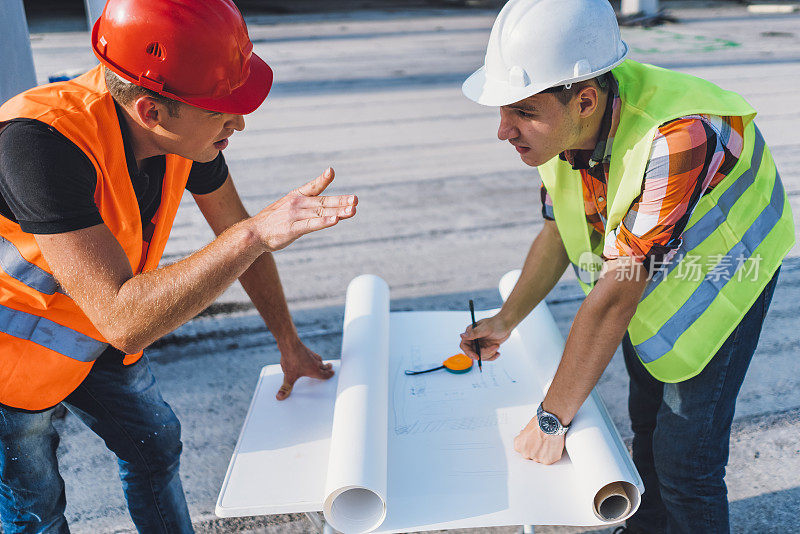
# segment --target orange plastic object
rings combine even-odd
[[[443,363],[444,366],[448,371],[456,373],[463,373],[470,370],[473,365],[473,360],[464,354],[457,354],[446,359]]]

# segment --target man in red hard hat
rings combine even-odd
[[[273,79],[269,66],[255,54],[241,15],[231,0],[110,0],[92,32],[92,48],[102,64],[75,80],[38,87],[12,98],[0,108],[0,514],[5,532],[66,532],[64,483],[58,472],[56,453],[59,438],[50,421],[55,406],[62,402],[103,439],[119,459],[120,473],[131,516],[139,532],[172,534],[193,531],[178,471],[181,448],[179,420],[161,397],[142,349],[198,314],[238,277],[278,343],[286,379],[276,397],[286,399],[299,376],[330,378],[333,370],[299,340],[286,304],[271,251],[281,249],[306,233],[326,228],[355,215],[356,196],[320,196],[334,177],[331,169],[250,217],[243,207],[222,154],[232,133],[244,129],[244,115],[256,110],[268,94]],[[188,188],[218,238],[201,250],[176,263],[159,269],[159,262],[184,190]]]

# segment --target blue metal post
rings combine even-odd
[[[0,50],[4,50],[0,57],[0,104],[19,93],[24,91],[36,85],[36,77],[26,17],[22,0],[1,0],[0,5]]]
[[[90,32],[96,21],[101,15],[106,3],[106,0],[85,0],[85,8],[87,20],[88,27]]]

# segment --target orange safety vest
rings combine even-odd
[[[43,410],[56,405],[74,391],[88,374],[96,358],[108,347],[108,343],[86,315],[59,285],[32,235],[23,231],[17,223],[0,216],[0,404],[31,411]],[[148,244],[143,238],[140,211],[128,171],[120,126],[113,99],[106,88],[102,67],[98,66],[77,79],[37,87],[16,96],[0,107],[0,129],[9,121],[18,118],[34,119],[49,125],[65,136],[84,152],[95,168],[97,177],[94,199],[103,220],[123,249],[135,274],[157,268],[185,187],[192,162],[176,155],[167,155],[160,207],[153,219],[154,231]],[[139,353],[125,356],[123,363],[132,364],[143,355]]]

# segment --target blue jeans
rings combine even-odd
[[[639,511],[626,522],[631,533],[693,533],[716,534],[729,532],[727,489],[724,479],[729,453],[729,441],[736,399],[757,344],[778,276],[778,271],[741,321],[701,373],[690,379],[677,383],[664,383],[655,379],[647,372],[635,353],[629,337],[625,336],[622,347],[630,379],[629,410],[633,432],[633,459],[644,482],[645,490]]]
[[[179,460],[182,447],[180,439],[180,423],[171,408],[162,398],[146,356],[132,366],[122,366],[120,356],[107,351],[96,362],[87,378],[63,403],[94,432],[103,439],[106,445],[118,458],[120,476],[132,520],[140,533],[188,534],[193,531],[179,474]],[[56,455],[59,437],[51,422],[53,409],[37,413],[22,412],[0,407],[0,516],[5,534],[28,533],[69,533],[64,513],[66,503],[64,483],[59,473]]]

